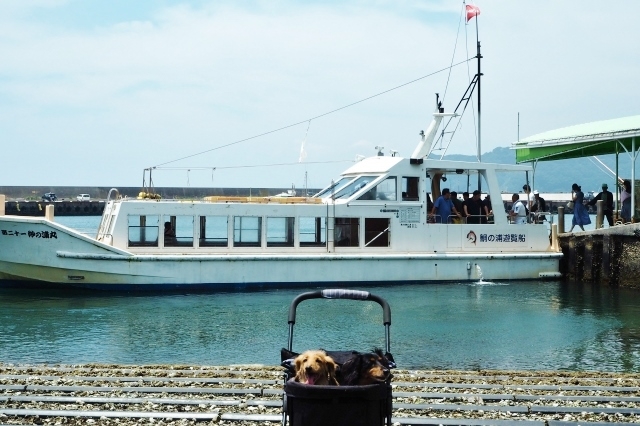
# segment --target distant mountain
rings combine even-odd
[[[610,190],[614,187],[615,177],[592,157],[587,157],[568,160],[550,161],[539,161],[535,167],[535,185],[533,174],[529,176],[531,186],[542,192],[570,192],[572,183],[576,183],[581,186],[584,192],[591,191],[599,192],[603,183],[607,183]],[[490,163],[515,164],[515,151],[509,148],[499,147],[491,151],[482,154],[482,161]],[[510,173],[503,173],[499,178],[502,192],[517,192],[522,190],[525,177]],[[631,162],[628,154],[624,152],[619,155],[619,163],[618,167],[620,178],[631,178]],[[476,161],[476,157],[472,155],[453,154],[444,156],[446,160],[461,161]],[[615,154],[597,157],[615,172]]]

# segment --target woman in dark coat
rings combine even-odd
[[[623,223],[627,223],[631,221],[631,180],[624,180],[623,185],[623,190],[621,194],[621,201],[622,207],[621,212],[621,216],[623,220]]]
[[[572,232],[573,228],[577,225],[584,231],[584,225],[590,224],[591,222],[588,212],[584,204],[584,194],[581,190],[581,187],[574,183],[572,186],[572,197],[574,205],[572,224],[572,226],[569,232]]]

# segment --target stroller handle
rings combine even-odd
[[[288,322],[290,325],[295,324],[296,318],[296,310],[299,303],[305,300],[321,298],[330,299],[345,299],[369,301],[377,302],[383,308],[383,323],[386,327],[391,324],[391,314],[389,305],[387,301],[381,297],[366,291],[342,289],[326,289],[316,291],[303,293],[297,296],[292,302],[290,306]]]

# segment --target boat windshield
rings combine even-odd
[[[352,181],[346,186],[335,194],[335,199],[347,198],[353,195],[372,182],[379,177],[377,176],[359,176],[358,178]]]
[[[315,197],[320,198],[325,197],[331,194],[332,192],[335,193],[339,192],[343,188],[350,182],[355,178],[351,176],[349,177],[342,177],[338,180],[314,196]]]

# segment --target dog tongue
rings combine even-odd
[[[316,380],[316,376],[314,375],[308,375],[307,380],[307,384],[312,385],[314,385]]]

